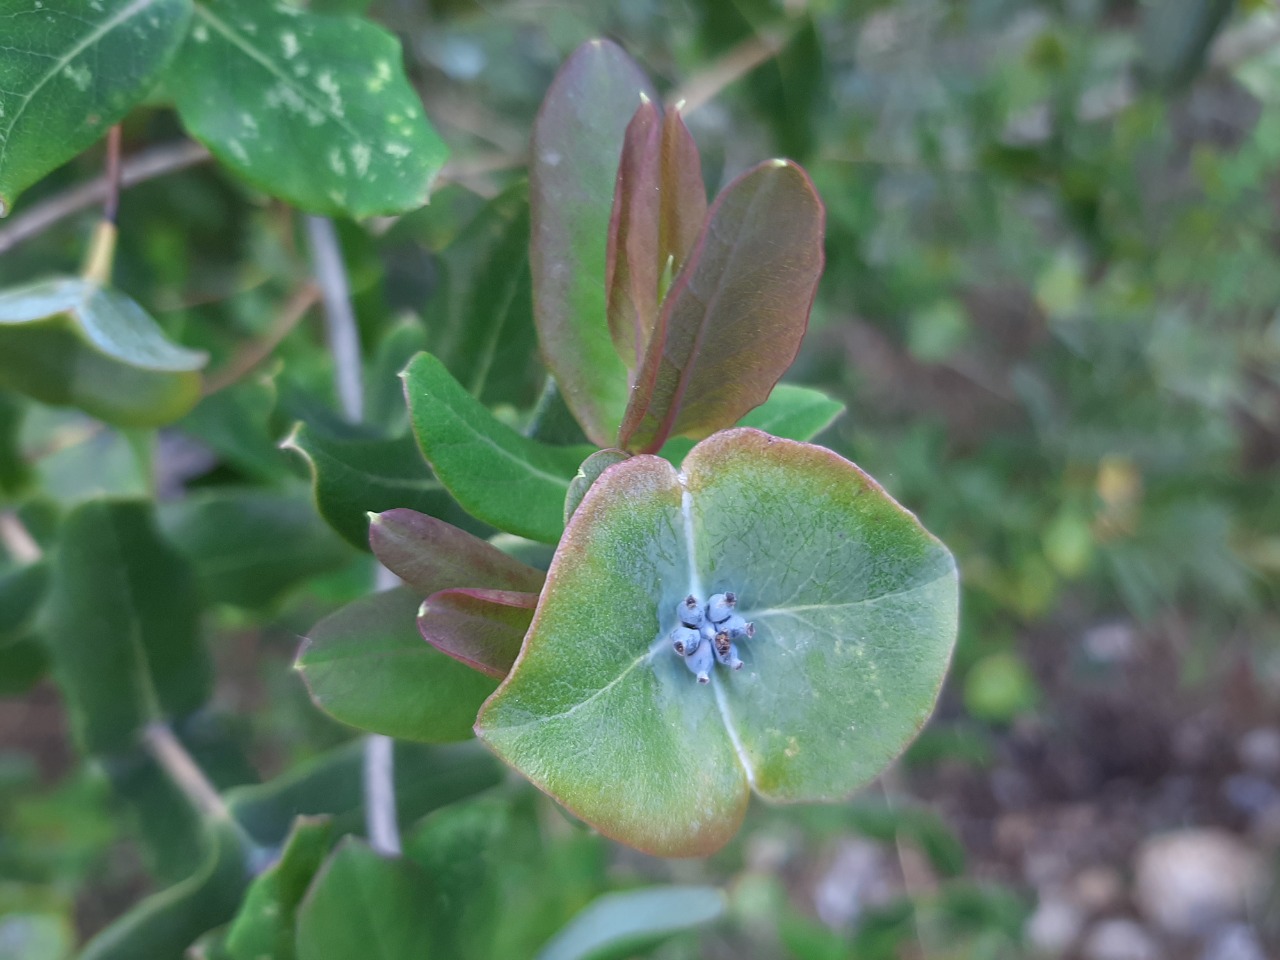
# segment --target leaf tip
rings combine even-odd
[[[306,452],[299,443],[299,435],[305,424],[301,421],[296,421],[287,436],[279,442],[278,449],[285,450],[293,450],[306,457]]]
[[[791,162],[785,159],[779,158],[774,158],[768,162],[771,167],[778,168],[784,168],[792,164]]]

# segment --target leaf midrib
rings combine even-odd
[[[100,26],[86,34],[84,38],[63,56],[55,60],[54,64],[22,99],[21,103],[0,139],[0,164],[3,164],[12,133],[18,121],[22,117],[30,103],[46,84],[73,60],[113,29],[162,0],[135,0],[132,4],[102,22]]]

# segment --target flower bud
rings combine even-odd
[[[711,643],[700,643],[696,650],[684,658],[687,667],[696,676],[698,684],[706,684],[710,682],[710,673],[714,660],[714,655]]]
[[[725,593],[713,595],[710,599],[707,606],[707,617],[715,624],[721,623],[731,616],[737,601],[736,595],[730,591]]]
[[[701,636],[699,631],[679,624],[670,632],[669,636],[675,653],[682,656],[688,656],[697,650],[701,643]]]
[[[680,623],[687,627],[697,628],[703,623],[704,615],[702,606],[695,596],[690,595],[677,604],[677,615]]]

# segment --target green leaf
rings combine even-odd
[[[763,403],[799,350],[823,264],[824,211],[808,174],[793,163],[774,159],[749,170],[724,189],[710,209],[697,244],[667,296],[641,366],[619,436],[619,446],[632,451],[655,452],[669,436],[703,437],[732,425],[753,408]]]
[[[475,517],[502,530],[545,543],[555,543],[564,529],[562,504],[579,464],[595,450],[588,446],[553,447],[525,437],[497,419],[462,387],[433,355],[423,353],[412,362],[403,375],[412,424],[422,450],[437,476],[461,506]]]
[[[607,449],[594,452],[580,465],[577,473],[571,482],[564,504],[564,518],[566,525],[588,491],[602,473],[610,467],[629,458],[631,454],[615,449]]]
[[[434,956],[431,907],[435,904],[435,889],[427,875],[410,860],[385,858],[355,838],[347,838],[332,854],[313,883],[298,911],[297,952],[298,960],[421,960]]]
[[[227,934],[225,948],[232,960],[295,960],[295,917],[297,909],[313,877],[320,868],[332,843],[332,822],[327,818],[298,817],[278,861],[254,879],[239,911]]]
[[[228,464],[249,478],[270,483],[295,476],[294,461],[279,449],[280,435],[272,428],[272,414],[276,407],[277,393],[274,381],[266,376],[235,384],[205,397],[176,426],[211,447]]]
[[[612,960],[630,957],[676,934],[710,923],[724,916],[726,905],[725,894],[711,886],[664,886],[603,895],[592,902],[538,954],[537,960]]]
[[[143,501],[94,500],[77,507],[65,516],[53,563],[46,631],[55,669],[80,742],[89,753],[118,751],[131,747],[136,731],[147,722],[194,711],[206,701],[212,688],[212,665],[199,637],[197,586],[193,569],[156,531],[151,505]]]
[[[543,572],[513,558],[487,542],[436,518],[405,509],[396,509],[371,517],[369,542],[378,560],[423,598],[450,588],[470,587],[531,592],[539,591],[545,579]]]
[[[520,182],[488,203],[441,256],[442,279],[427,315],[428,326],[434,333],[430,349],[469,393],[487,406],[506,404],[522,410],[536,402],[545,374],[537,360],[537,340],[532,320],[532,290],[528,262],[530,228],[527,185]]]
[[[311,469],[316,506],[326,521],[350,543],[362,549],[369,549],[369,513],[404,507],[435,516],[444,516],[458,522],[466,522],[465,517],[443,485],[432,473],[412,437],[408,434],[393,438],[371,437],[343,437],[314,424],[298,423],[282,446],[303,455]]]
[[[657,99],[644,73],[618,46],[606,40],[593,40],[581,46],[560,69],[548,92],[533,128],[530,169],[531,238],[530,252],[535,320],[542,353],[569,406],[590,439],[600,446],[612,445],[628,399],[627,370],[614,349],[607,322],[605,283],[607,242],[616,177],[626,126],[640,103],[641,94]]]
[[[437,651],[423,640],[415,626],[420,599],[409,589],[399,588],[360,599],[321,621],[310,632],[298,656],[296,666],[302,673],[315,705],[334,718],[366,731],[422,742],[441,743],[468,738],[479,706],[495,687],[494,681]]]
[[[15,394],[0,391],[0,501],[18,496],[28,487],[32,478],[32,471],[23,454],[20,441],[23,419],[26,412],[24,404]]]
[[[827,428],[846,409],[844,404],[829,397],[819,390],[784,383],[776,386],[765,403],[751,411],[739,421],[738,426],[755,428],[782,438],[800,441],[811,440]],[[694,447],[694,442],[685,438],[672,438],[663,445],[659,455],[673,463],[680,463]]]
[[[0,217],[7,215],[21,192],[95,142],[147,94],[182,41],[191,12],[191,0],[101,0],[93,4],[63,0],[0,0],[0,19],[4,24],[4,55],[0,62]]]
[[[0,696],[13,696],[25,693],[44,677],[48,669],[48,655],[43,644],[32,635],[25,635],[0,645]]]
[[[671,278],[679,273],[702,228],[708,206],[698,150],[677,108],[671,107],[663,114],[646,98],[628,125],[619,166],[608,239],[606,277],[609,328],[618,354],[630,371],[640,366],[658,318],[659,307]]]
[[[311,578],[343,567],[353,556],[351,549],[320,520],[306,496],[247,488],[202,491],[159,507],[159,523],[166,536],[194,566],[205,600],[258,609],[271,605],[290,589]]]
[[[96,417],[123,426],[159,426],[179,418],[196,404],[200,389],[199,369],[206,363],[207,355],[172,344],[152,319],[134,301],[117,291],[77,278],[58,278],[0,292],[0,382],[48,404],[77,406]]]
[[[312,213],[361,217],[405,212],[425,204],[433,181],[447,157],[447,148],[426,120],[419,100],[404,74],[399,41],[378,26],[357,17],[314,14],[258,0],[200,0],[188,39],[168,78],[184,126],[235,173],[269,193]]]
[[[749,789],[771,802],[840,800],[876,775],[914,737],[932,709],[956,635],[957,575],[950,553],[857,467],[825,449],[738,428],[700,443],[684,461],[682,475],[660,457],[637,456],[608,470],[590,491],[566,530],[516,666],[480,714],[476,731],[497,754],[578,815],[616,839],[660,856],[702,855],[715,850],[734,834],[745,812]],[[699,685],[669,642],[678,603],[690,593],[698,597],[734,590],[740,614],[755,624],[755,637],[741,641],[742,671],[716,666],[709,686]]]
[[[496,679],[505,678],[516,658],[536,606],[538,594],[486,589],[449,589],[432,594],[420,607],[417,626],[424,639],[434,647],[452,658]]]
[[[205,863],[197,873],[178,884],[149,897],[93,938],[79,956],[79,960],[135,960],[144,956],[150,960],[183,960],[187,948],[201,935],[227,921],[233,916],[250,877],[241,835],[229,824],[221,824],[210,829],[210,849]]]
[[[257,842],[268,847],[283,842],[297,815],[329,815],[336,834],[363,831],[365,822],[362,770],[364,751],[363,740],[355,740],[264,784],[240,787],[227,791],[225,799],[235,818]],[[500,765],[473,743],[437,747],[398,741],[394,749],[394,778],[398,820],[408,824],[428,813],[495,786],[504,776]]]
[[[24,633],[30,625],[45,596],[48,585],[49,572],[47,563],[41,561],[12,569],[0,570],[0,647]]]

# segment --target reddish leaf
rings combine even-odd
[[[538,593],[480,589],[450,589],[436,592],[421,605],[418,618],[418,627],[424,638],[441,652],[490,676],[501,679],[508,673],[518,654],[538,600]]]
[[[511,557],[484,541],[439,519],[407,509],[396,509],[370,516],[370,546],[380,562],[423,597],[455,587],[473,587],[538,592],[545,577],[542,572]]]
[[[548,92],[534,125],[531,148],[530,191],[532,234],[530,254],[535,316],[542,353],[569,407],[589,438],[602,447],[612,443],[629,397],[626,370],[615,351],[606,321],[605,267],[612,199],[625,128],[642,95],[655,96],[644,73],[619,47],[607,41],[593,40],[580,47],[561,68]]]
[[[677,274],[695,243],[705,218],[707,206],[698,150],[677,108],[669,108],[661,120],[656,106],[646,98],[627,127],[615,190],[607,255],[606,280],[610,329],[616,349],[630,371],[639,367],[656,323],[665,283]]]
[[[636,382],[620,435],[619,446],[632,451],[653,452],[670,436],[703,437],[736,423],[744,414],[764,402],[799,350],[822,267],[824,212],[811,180],[797,164],[774,159],[747,171],[724,190],[710,210],[698,242],[667,297]]]

